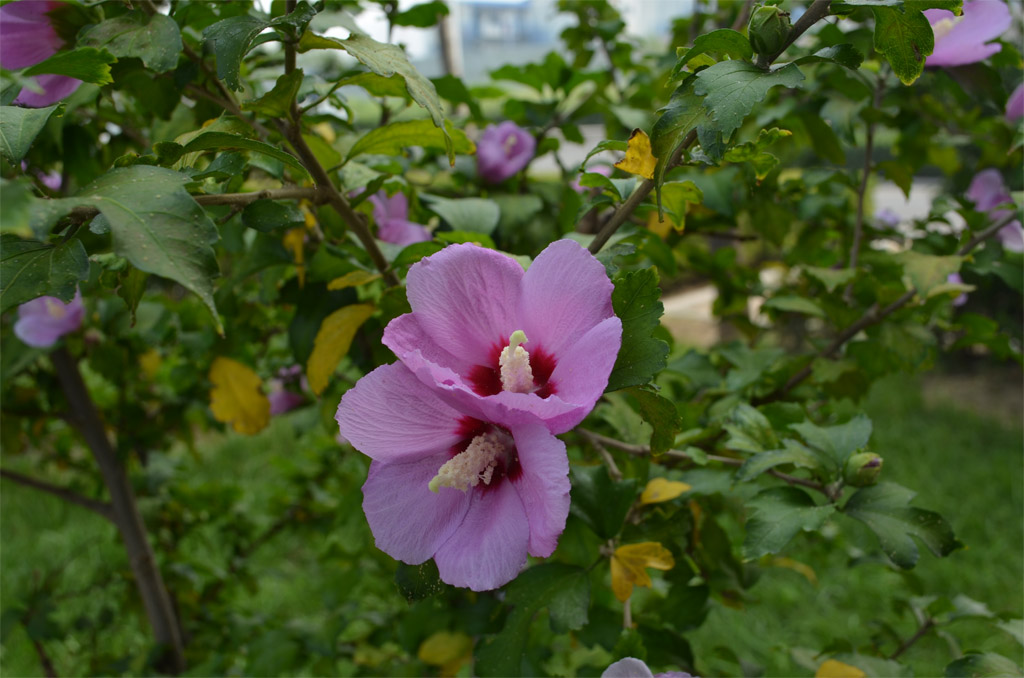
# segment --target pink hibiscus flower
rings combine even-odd
[[[1011,26],[1011,18],[1008,6],[999,0],[976,0],[963,3],[962,17],[956,17],[949,10],[933,9],[923,11],[932,27],[935,38],[934,52],[926,58],[926,65],[943,67],[965,65],[981,61],[1001,50],[1001,45],[987,42],[998,37]]]
[[[297,408],[306,403],[306,397],[300,392],[292,389],[306,390],[308,386],[300,365],[293,366],[279,369],[277,377],[269,381],[268,399],[270,403],[270,415],[282,414]]]
[[[47,14],[63,4],[49,0],[21,0],[0,6],[0,67],[14,70],[30,67],[43,61],[61,49],[64,45],[52,26]],[[23,89],[13,103],[30,107],[43,107],[48,106],[68,96],[76,90],[82,81],[62,75],[45,74],[34,78],[43,91],[38,93]]]
[[[39,348],[47,348],[55,344],[60,337],[77,330],[81,327],[85,311],[80,291],[76,290],[74,298],[66,304],[56,297],[42,296],[18,306],[18,319],[13,328],[15,335],[27,345]]]
[[[409,369],[454,407],[479,409],[487,419],[509,411],[527,412],[541,419],[554,434],[574,428],[592,409],[605,388],[621,344],[621,322],[613,313],[611,295],[613,287],[602,265],[575,241],[563,240],[550,244],[525,272],[515,260],[496,251],[469,244],[452,245],[412,266],[407,277],[407,295],[413,312],[395,318],[385,329],[383,341]]]
[[[993,223],[1001,221],[1014,213],[1012,209],[998,209],[1002,205],[1013,202],[1010,194],[999,171],[995,169],[987,169],[975,175],[965,195],[970,200],[975,203],[975,210],[987,213]],[[1000,230],[997,235],[1006,250],[1016,252],[1024,252],[1024,232],[1020,221],[1015,220]]]
[[[541,558],[551,555],[564,528],[569,508],[568,462],[564,444],[553,436],[542,423],[527,415],[506,410],[501,418],[491,418],[479,409],[451,407],[400,362],[376,368],[343,396],[336,415],[340,433],[372,461],[364,488],[363,508],[378,548],[396,559],[417,565],[433,557],[443,582],[479,591],[497,588],[514,578],[526,563],[527,553]]]
[[[677,671],[673,671],[655,674],[650,669],[644,661],[631,657],[626,657],[612,664],[601,674],[601,678],[693,678],[689,673]]]
[[[431,240],[431,235],[423,225],[408,221],[408,198],[400,192],[389,198],[385,191],[382,190],[368,199],[374,206],[373,214],[378,227],[378,239],[401,246]]]
[[[1008,99],[1005,111],[1005,116],[1006,120],[1012,123],[1024,116],[1024,82],[1013,91]]]
[[[536,141],[532,135],[511,121],[506,121],[496,126],[489,126],[483,133],[477,145],[478,174],[488,183],[500,183],[524,169],[534,156],[536,148]]]

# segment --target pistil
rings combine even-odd
[[[530,362],[529,353],[520,345],[529,342],[523,330],[517,330],[510,337],[508,346],[503,349],[499,357],[500,376],[503,390],[521,393],[531,393],[534,389],[534,378]]]

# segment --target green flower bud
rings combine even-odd
[[[781,10],[775,6],[766,5],[757,8],[752,14],[748,26],[749,39],[754,51],[761,55],[772,55],[782,50],[790,33],[791,25],[788,13]]]
[[[869,452],[863,452],[851,456],[846,463],[844,471],[844,480],[847,485],[858,487],[870,486],[876,483],[880,474],[883,464],[883,460],[879,455]]]

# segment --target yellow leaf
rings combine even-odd
[[[616,167],[632,174],[639,175],[647,179],[653,179],[654,170],[658,160],[652,153],[651,143],[647,134],[639,129],[634,129],[629,140],[626,154],[623,160],[615,164]]]
[[[372,273],[361,270],[355,270],[332,280],[328,283],[327,290],[340,290],[348,287],[359,286],[377,280],[382,276],[378,273]]]
[[[611,559],[611,579],[613,592],[618,600],[624,602],[629,599],[634,586],[650,587],[652,582],[645,568],[668,570],[675,566],[674,559],[670,551],[657,542],[644,542],[621,546],[616,549]]]
[[[145,353],[139,356],[139,364],[142,371],[150,381],[154,379],[162,363],[161,354],[155,349],[152,348]]]
[[[678,497],[691,489],[690,485],[686,483],[677,481],[671,481],[661,477],[650,479],[641,496],[641,504],[650,504],[669,501]]]
[[[291,252],[296,265],[298,278],[300,288],[304,287],[305,276],[304,255],[304,243],[306,235],[306,229],[301,227],[288,230],[283,237],[283,244],[286,250]]]
[[[370,316],[375,308],[370,304],[357,304],[344,307],[327,316],[321,325],[314,342],[314,348],[307,362],[306,371],[310,387],[316,395],[320,395],[325,388],[338,363],[347,353],[357,330]]]
[[[648,214],[647,229],[659,237],[664,240],[668,235],[672,227],[670,220],[666,219],[661,221],[657,211],[653,211]]]
[[[468,635],[458,632],[438,631],[423,641],[418,650],[417,657],[425,663],[441,667],[441,676],[454,676],[462,666],[472,658],[473,641]]]
[[[809,566],[799,561],[784,557],[775,557],[770,562],[771,565],[790,569],[804,576],[812,585],[817,586],[818,582],[815,571]]]
[[[865,678],[867,674],[858,668],[838,661],[833,659],[828,659],[819,667],[814,678]]]
[[[213,385],[210,394],[211,402],[210,406],[214,416],[218,421],[231,424],[236,432],[248,435],[255,434],[267,426],[270,416],[270,402],[261,390],[261,379],[249,367],[229,358],[219,357],[214,360],[209,373],[209,378]]]

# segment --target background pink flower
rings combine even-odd
[[[378,225],[378,239],[398,245],[408,245],[413,243],[427,241],[431,239],[430,233],[423,225],[408,221],[408,198],[400,192],[389,198],[383,189],[376,194],[369,197],[369,201],[374,205],[374,218]]]
[[[301,406],[306,402],[306,397],[298,390],[306,390],[308,386],[300,365],[293,366],[279,369],[277,378],[269,380],[269,391],[267,395],[270,405],[270,415],[282,414]]]
[[[0,6],[0,67],[13,70],[27,68],[43,61],[61,49],[63,44],[53,27],[47,14],[63,4],[48,0],[20,0]],[[68,96],[77,89],[82,81],[65,76],[48,74],[34,77],[44,92],[38,93],[23,89],[13,103],[33,107],[43,107],[48,106]]]
[[[1006,106],[1005,115],[1006,119],[1012,123],[1024,116],[1024,82],[1015,89],[1008,99]]]
[[[525,273],[519,264],[504,254],[470,244],[452,245],[412,266],[407,279],[407,294],[413,312],[395,318],[385,329],[383,341],[417,376],[455,406],[480,408],[489,418],[509,410],[531,413],[544,421],[553,433],[565,433],[588,414],[605,389],[621,343],[621,322],[613,313],[611,297],[613,287],[600,263],[575,241],[563,240],[548,245]]]
[[[15,335],[27,345],[40,348],[47,348],[56,343],[59,338],[80,328],[84,317],[84,307],[80,291],[76,290],[74,298],[66,304],[56,297],[43,296],[18,306],[18,319],[13,327]]]
[[[1013,202],[1010,194],[999,171],[995,169],[987,169],[975,175],[966,193],[966,197],[973,202],[977,211],[987,213],[993,223],[998,222],[1014,214],[1012,209],[998,209],[999,206]],[[1016,252],[1024,252],[1024,233],[1020,221],[1014,220],[1005,227],[1001,229],[997,235],[1006,250]]]
[[[523,170],[534,156],[536,145],[534,137],[511,121],[506,121],[496,126],[489,126],[483,133],[477,145],[478,174],[488,183],[499,183]]]
[[[685,672],[675,671],[654,674],[646,664],[641,660],[631,657],[626,657],[613,663],[601,674],[601,678],[692,678],[691,674]]]
[[[960,293],[952,302],[953,306],[962,306],[967,302],[968,298],[967,293]],[[950,283],[959,285],[964,283],[959,273],[952,273],[947,276],[947,282]]]
[[[935,37],[934,52],[926,58],[926,66],[957,66],[979,62],[1000,51],[1001,45],[987,43],[998,37],[1011,26],[1011,17],[1008,7],[1000,0],[976,0],[963,3],[962,17],[955,17],[951,11],[938,9],[925,10],[924,13],[932,26]]]
[[[480,591],[498,588],[515,577],[526,563],[527,554],[545,558],[553,552],[564,528],[569,508],[568,462],[564,445],[534,418],[507,411],[502,419],[487,419],[479,409],[451,407],[399,362],[377,368],[344,394],[336,415],[340,433],[372,461],[364,488],[363,508],[378,548],[406,564],[419,564],[433,557],[443,582]]]

